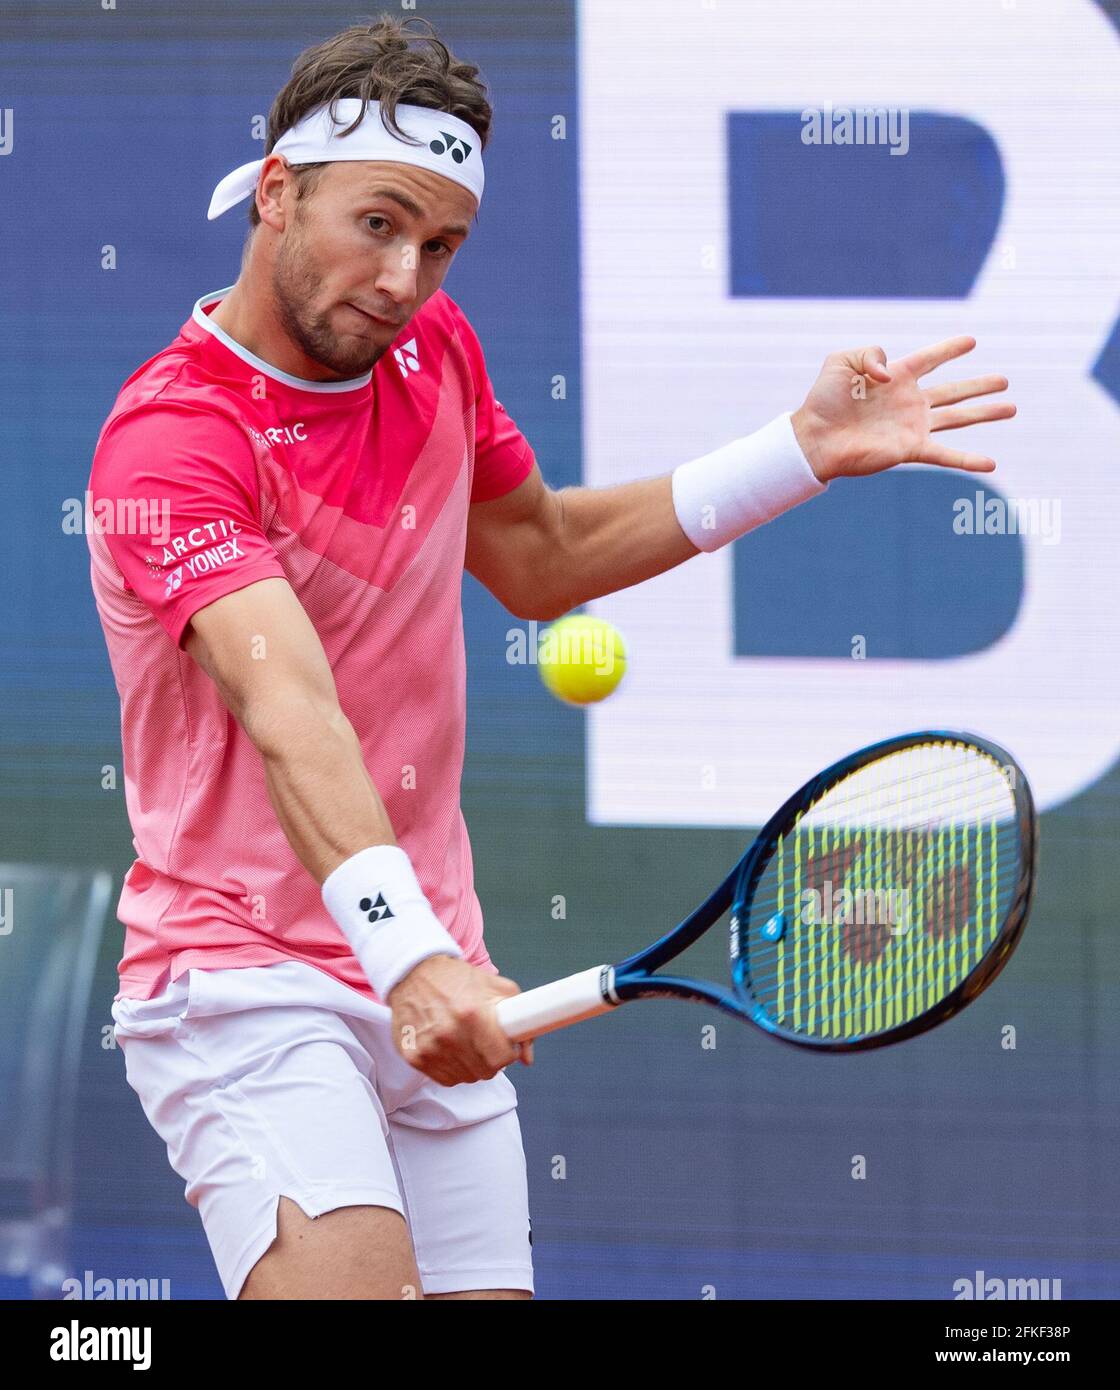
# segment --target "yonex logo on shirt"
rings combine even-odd
[[[394,358],[397,362],[403,376],[407,378],[410,371],[419,373],[420,367],[418,359],[418,351],[416,338],[414,337],[394,351]]]
[[[163,550],[161,562],[150,555],[145,556],[145,564],[151,577],[166,585],[165,599],[180,588],[187,577],[194,579],[211,572],[234,560],[245,558],[240,543],[241,527],[231,519],[225,518],[195,526],[185,533],[174,537]],[[182,557],[184,562],[171,571],[166,567]]]
[[[211,572],[232,560],[245,558],[238,541],[234,539],[208,549],[190,557],[173,571],[159,575],[166,583],[165,597],[169,597],[173,592],[181,587],[185,570],[191,579]]]
[[[369,922],[385,921],[396,916],[385,901],[383,895],[379,892],[375,901],[365,896],[359,903],[360,910],[367,913]]]

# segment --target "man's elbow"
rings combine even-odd
[[[567,614],[576,605],[564,599],[551,599],[541,593],[533,593],[518,601],[506,601],[505,606],[512,616],[522,621],[552,622]]]
[[[513,616],[526,621],[549,622],[560,618],[579,605],[580,599],[573,585],[574,561],[559,544],[551,543],[543,548],[538,548],[534,556],[521,566],[509,595],[502,600]]]
[[[560,618],[577,606],[579,601],[572,588],[572,577],[575,572],[576,558],[571,552],[566,521],[565,488],[558,491],[546,490],[533,527],[517,550],[517,563],[509,568],[507,592],[499,598],[513,616],[524,621],[549,622]]]

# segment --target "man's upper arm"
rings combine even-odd
[[[233,420],[210,411],[172,404],[145,406],[113,421],[98,443],[90,483],[95,518],[106,513],[114,523],[103,530],[105,543],[127,586],[144,602],[173,641],[180,645],[193,613],[221,596],[265,578],[284,578],[284,569],[263,529],[254,455],[248,438]]]
[[[493,500],[473,505],[469,510],[465,562],[466,569],[517,616],[530,616],[523,610],[534,592],[546,591],[547,572],[563,566],[560,546],[563,517],[561,494],[549,490],[535,464],[527,478],[513,490]]]
[[[225,595],[195,612],[183,637],[186,651],[213,680],[228,708],[258,746],[267,743],[289,713],[301,714],[312,708],[327,715],[337,708],[337,695],[332,673],[317,632],[288,582],[280,577],[258,581]]]

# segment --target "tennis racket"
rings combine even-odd
[[[512,1040],[522,1041],[606,1012],[637,998],[687,999],[707,1003],[791,1044],[830,1051],[854,1051],[899,1042],[948,1020],[979,995],[1003,969],[1022,932],[1031,902],[1037,853],[1037,819],[1029,784],[1012,757],[994,743],[963,733],[928,731],[888,738],[839,761],[807,782],[774,815],[723,881],[687,918],[661,939],[614,965],[602,965],[503,1000],[495,1007],[499,1023]],[[707,932],[729,909],[731,987],[657,971]]]

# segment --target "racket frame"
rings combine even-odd
[[[600,965],[503,1001],[496,1007],[500,1024],[513,1040],[527,1039],[608,1011],[637,998],[667,998],[703,1002],[737,1018],[748,1020],[779,1041],[818,1052],[856,1052],[900,1042],[945,1022],[973,1000],[1000,974],[1023,932],[1032,901],[1038,850],[1038,821],[1029,783],[1013,757],[1002,747],[980,736],[960,731],[927,730],[892,736],[838,760],[795,791],[764,825],[739,861],[701,904],[664,936],[614,966]],[[1019,874],[1000,930],[977,964],[948,995],[904,1023],[878,1033],[846,1039],[809,1037],[778,1025],[761,1004],[749,997],[742,982],[749,956],[742,939],[753,895],[782,835],[828,790],[861,768],[895,752],[934,741],[969,745],[990,757],[1007,774],[1021,850]],[[730,909],[731,988],[692,978],[653,973],[699,939]]]
[[[748,850],[709,897],[665,936],[614,966],[613,991],[619,1002],[654,997],[699,1000],[754,1023],[779,1041],[818,1051],[849,1052],[885,1046],[922,1033],[955,1015],[984,990],[1002,970],[1020,937],[1028,917],[1033,894],[1038,842],[1037,816],[1029,783],[1013,757],[1002,747],[975,734],[944,730],[928,730],[889,737],[847,756],[813,777],[787,799],[762,828]],[[930,742],[949,742],[972,746],[1015,775],[1008,781],[1021,848],[1020,870],[1001,929],[980,960],[954,990],[929,1009],[887,1031],[850,1039],[824,1039],[805,1036],[778,1024],[760,1004],[753,1002],[739,982],[749,956],[743,937],[753,895],[783,833],[827,791],[859,769],[888,755]],[[696,941],[728,910],[733,986],[729,989],[696,979],[651,974]]]

